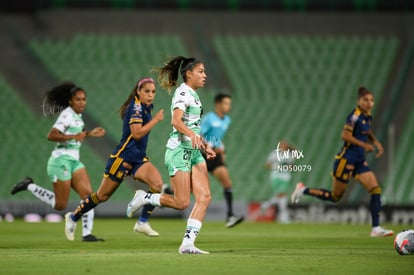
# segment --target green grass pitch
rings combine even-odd
[[[45,223],[29,224],[17,219],[14,223],[0,222],[0,274],[171,274],[340,274],[413,274],[414,266],[414,256],[399,256],[393,248],[393,238],[369,238],[369,225],[290,224],[286,225],[271,223],[244,223],[232,229],[226,229],[223,222],[205,222],[198,238],[197,245],[202,249],[211,251],[211,255],[179,255],[177,250],[180,243],[185,225],[185,220],[154,219],[150,223],[162,235],[157,238],[151,238],[133,232],[134,219],[98,219],[95,222],[94,232],[97,236],[105,238],[105,242],[97,243],[84,243],[80,241],[81,227],[79,222],[76,241],[70,242],[65,239],[63,231],[64,223],[52,224]],[[392,227],[397,232],[405,227]]]

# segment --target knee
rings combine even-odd
[[[187,208],[188,208],[188,207],[190,203],[190,199],[188,198],[189,199],[181,200],[176,200],[175,202],[177,211],[178,210],[183,210]]]
[[[377,186],[369,190],[369,194],[374,195],[380,195],[382,192],[382,190],[380,186]]]
[[[229,178],[228,180],[224,181],[222,184],[225,189],[231,189],[232,187],[232,182]]]
[[[163,184],[162,182],[156,182],[152,184],[151,183],[150,190],[151,192],[156,193],[161,193]]]
[[[100,193],[99,191],[96,193],[91,194],[91,197],[95,204],[96,204],[107,201],[111,196],[111,194],[105,193]]]
[[[62,211],[60,210],[65,210],[67,206],[67,202],[61,202],[57,201],[55,204],[55,205],[54,209],[57,210]]]
[[[333,202],[335,202],[335,203],[340,201],[342,199],[343,195],[343,193],[335,193],[331,192],[333,193],[331,194]]]
[[[197,202],[197,203],[207,206],[210,204],[211,200],[211,195],[209,192],[208,194],[204,194],[198,197]]]

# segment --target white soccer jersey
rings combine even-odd
[[[283,154],[284,151],[281,151],[273,150],[269,155],[267,159],[267,163],[271,165],[271,169],[270,178],[272,179],[281,178],[279,179],[290,180],[291,178],[291,173],[282,167],[281,166],[289,165],[293,164],[294,160],[290,155],[291,154]]]
[[[171,114],[177,108],[185,112],[184,113],[182,119],[183,123],[190,129],[197,134],[200,135],[201,124],[202,106],[201,102],[197,93],[190,87],[183,82],[175,91],[172,99],[171,110]],[[191,140],[189,136],[184,135],[179,132],[173,127],[173,130],[167,143],[167,148],[174,149],[180,145],[186,148],[192,148]]]
[[[57,120],[53,126],[55,128],[65,135],[75,135],[81,133],[84,129],[84,122],[81,114],[77,114],[71,107],[66,107],[60,114]],[[52,152],[52,157],[56,158],[62,155],[68,155],[72,157],[78,161],[80,157],[79,150],[81,146],[81,142],[75,139],[71,139],[64,142],[57,142],[55,149]]]

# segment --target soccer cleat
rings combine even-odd
[[[378,226],[373,228],[372,229],[370,235],[372,237],[383,237],[392,236],[394,234],[393,230],[389,230],[382,228],[384,227]]]
[[[297,204],[302,196],[303,196],[304,191],[306,187],[305,186],[302,182],[300,182],[296,184],[296,187],[294,191],[291,196],[291,200],[292,204]]]
[[[229,228],[231,228],[237,225],[243,221],[244,219],[244,217],[242,216],[237,217],[235,216],[231,216],[227,219],[226,223],[226,227]]]
[[[150,222],[139,222],[138,220],[134,226],[134,231],[138,233],[142,233],[150,237],[158,237],[160,234],[156,231],[152,229],[149,223]]]
[[[137,190],[133,198],[128,204],[126,213],[127,217],[131,218],[145,203],[144,200],[147,193],[145,191],[141,190]]]
[[[179,251],[178,249],[179,254],[211,254],[207,251],[204,251],[198,248],[193,245],[190,245],[186,246],[180,246]]]
[[[20,182],[15,185],[11,191],[11,195],[13,195],[17,193],[22,191],[27,190],[28,185],[32,183],[33,183],[33,179],[29,177],[27,177]]]
[[[73,221],[71,217],[72,213],[73,212],[69,212],[65,214],[65,232],[66,238],[70,241],[74,241],[75,238],[76,222]]]
[[[82,242],[93,242],[104,241],[104,239],[102,238],[98,238],[95,236],[91,234],[90,234],[86,236],[83,236],[82,238]]]

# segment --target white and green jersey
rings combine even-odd
[[[200,135],[201,125],[202,105],[198,95],[193,89],[184,83],[182,83],[175,91],[172,99],[171,110],[171,114],[177,108],[184,112],[182,119],[183,123],[196,134]],[[173,130],[167,143],[167,148],[174,149],[179,146],[186,148],[192,148],[191,139],[187,136],[179,132],[173,127]]]
[[[269,155],[267,159],[267,163],[271,165],[271,169],[270,178],[272,180],[277,179],[281,179],[287,181],[291,180],[291,172],[285,167],[293,164],[294,160],[290,155],[291,154],[285,154],[283,153],[284,151],[273,150]]]
[[[77,114],[71,107],[66,107],[60,114],[57,120],[53,126],[55,128],[65,135],[75,135],[81,133],[84,129],[84,122],[81,114]],[[81,142],[75,139],[71,139],[64,142],[57,142],[56,146],[52,152],[52,157],[56,158],[63,155],[68,155],[72,157],[78,161],[80,156],[79,151],[81,146]]]

